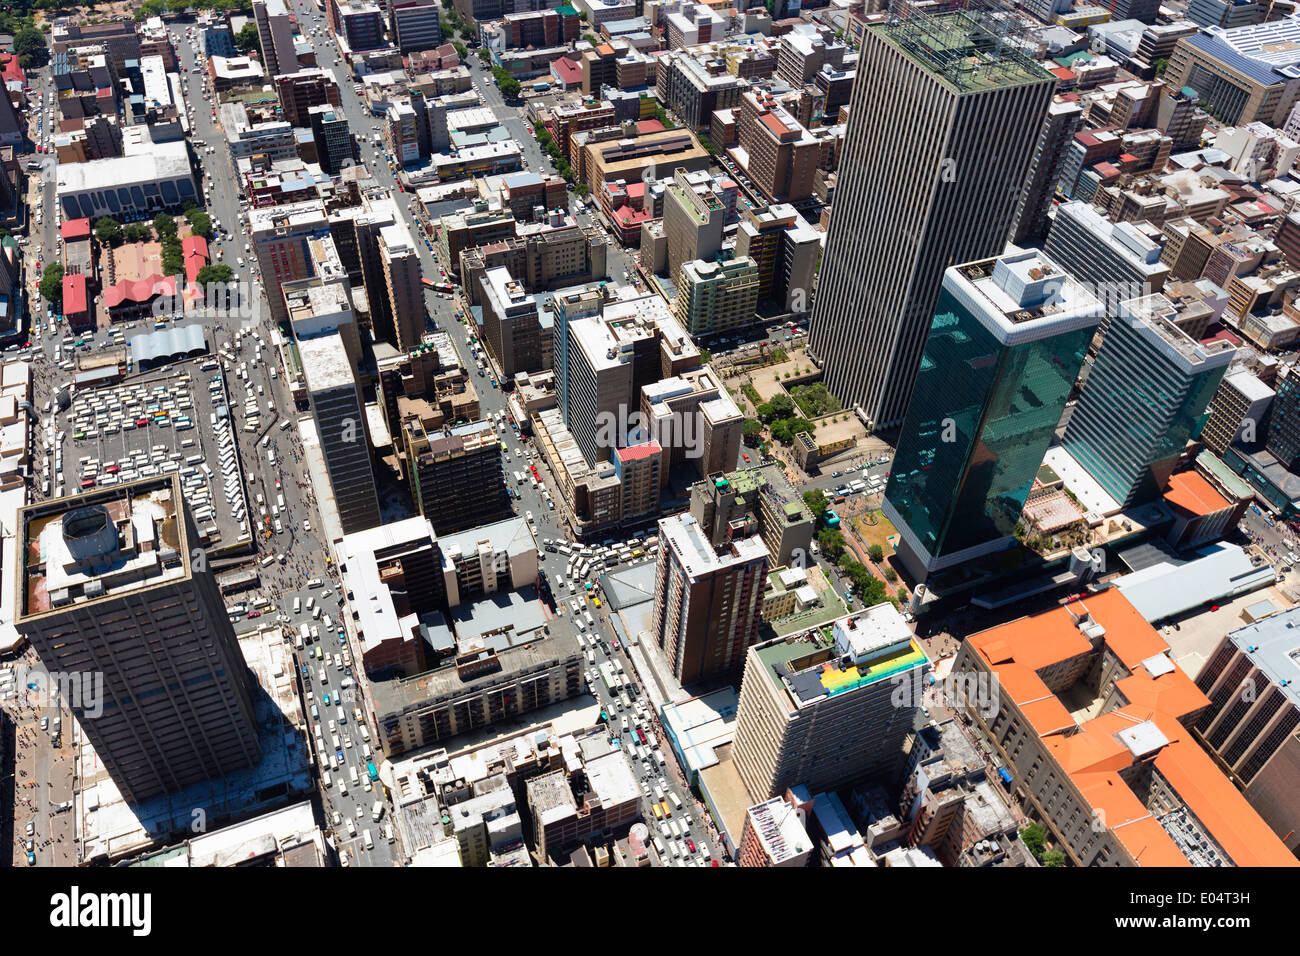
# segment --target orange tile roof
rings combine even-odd
[[[1169,480],[1169,488],[1164,495],[1165,500],[1178,509],[1191,515],[1202,516],[1220,512],[1233,506],[1197,471],[1186,471],[1173,475]]]
[[[1221,772],[1207,753],[1177,721],[1161,717],[1155,721],[1171,742],[1155,756],[1155,766],[1167,779],[1237,866],[1296,866],[1300,863],[1255,811],[1240,792]]]
[[[1166,653],[1169,647],[1117,589],[1109,589],[1085,599],[978,633],[967,641],[997,676],[1000,694],[1014,703],[1041,736],[1046,749],[1134,860],[1143,866],[1190,866],[1188,858],[1119,773],[1135,763],[1133,754],[1116,734],[1149,720],[1168,740],[1150,758],[1175,792],[1237,866],[1296,866],[1300,864],[1179,721],[1206,706],[1209,700],[1178,667],[1153,679],[1141,662]],[[1076,726],[1062,702],[1052,694],[1035,671],[1078,655],[1091,647],[1070,616],[1086,611],[1106,630],[1102,639],[1131,673],[1116,684],[1129,703],[1078,725],[1075,733],[1061,733]]]

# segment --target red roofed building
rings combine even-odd
[[[623,521],[658,512],[662,469],[664,456],[661,446],[654,440],[614,450],[614,470],[621,480],[622,516]]]
[[[1249,505],[1250,500],[1229,501],[1198,471],[1186,471],[1172,475],[1163,499],[1176,516],[1167,538],[1176,549],[1189,549],[1221,538],[1230,529],[1236,527]]]
[[[197,272],[210,262],[207,241],[201,236],[190,236],[182,240],[182,249],[184,258],[186,282],[190,284],[197,282]]]
[[[1073,89],[1077,86],[1078,82],[1077,76],[1071,69],[1064,67],[1055,67],[1048,71],[1057,77],[1058,83],[1058,91],[1062,92]]]
[[[565,56],[561,56],[552,62],[550,68],[551,76],[559,86],[566,90],[580,86],[582,81],[582,67],[577,61]]]
[[[26,76],[20,64],[18,56],[12,53],[0,53],[0,79],[5,83],[16,82],[22,85],[26,86]]]
[[[664,125],[657,119],[644,119],[636,121],[636,127],[639,135],[644,135],[664,131],[665,129]]]
[[[1069,604],[985,630],[966,639],[951,670],[963,676],[963,709],[1011,776],[1010,788],[1049,831],[1050,849],[1060,849],[1075,866],[1295,866],[1299,863],[1201,746],[1192,727],[1212,702],[1170,658],[1168,646],[1121,592],[1112,588]]]
[[[80,331],[93,329],[94,321],[91,298],[88,293],[86,276],[82,274],[65,274],[62,281],[62,299],[64,315],[71,329]]]
[[[65,219],[60,226],[60,235],[64,242],[90,238],[91,232],[91,223],[89,218]]]
[[[113,323],[135,320],[152,314],[155,300],[161,295],[175,300],[177,285],[175,276],[161,276],[156,274],[138,281],[123,280],[104,290],[104,302]],[[180,309],[176,307],[167,309],[168,315]]]
[[[639,180],[628,184],[621,181],[604,183],[599,198],[605,218],[613,227],[621,244],[626,245],[639,245],[641,224],[662,217],[662,205],[656,206],[654,195],[647,190],[645,182]]]

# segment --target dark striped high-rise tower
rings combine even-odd
[[[945,268],[1001,254],[1017,208],[1056,82],[1052,75],[1019,52],[1012,40],[989,27],[992,15],[952,12],[931,16],[916,14],[868,28],[863,42],[829,236],[814,307],[809,347],[825,369],[825,385],[848,407],[858,406],[873,425],[886,428],[903,420]]]

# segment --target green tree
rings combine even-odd
[[[204,211],[195,209],[188,212],[187,217],[190,224],[192,234],[210,240],[213,234],[211,219],[209,215]]]
[[[814,489],[804,493],[802,496],[805,504],[809,509],[817,521],[820,521],[829,507],[829,502],[824,493],[819,489]]]
[[[755,419],[746,418],[742,424],[742,436],[746,444],[753,447],[762,432],[762,423]]]
[[[705,134],[698,134],[697,138],[700,143],[701,147],[705,149],[707,153],[712,156],[716,156],[718,151],[712,143],[710,138]]]
[[[792,416],[795,410],[793,401],[789,395],[783,392],[779,392],[770,399],[770,404],[777,417],[782,418],[788,418]]]
[[[1046,833],[1043,827],[1037,823],[1031,823],[1020,831],[1020,839],[1035,857],[1042,856],[1046,839]]]
[[[1043,854],[1041,862],[1044,867],[1064,867],[1066,862],[1066,857],[1063,851],[1058,849],[1054,849]]]
[[[245,24],[234,38],[234,43],[237,49],[243,53],[254,52],[261,53],[258,31],[255,23],[250,21]]]
[[[196,280],[200,285],[205,286],[230,282],[234,277],[233,270],[227,265],[218,263],[204,266],[197,273]]]
[[[39,286],[40,295],[45,299],[61,308],[62,302],[62,280],[64,276],[64,266],[58,262],[48,264],[43,271]]]
[[[153,219],[153,227],[160,239],[173,238],[177,235],[177,227],[174,218],[170,215],[166,213],[160,213]]]
[[[882,546],[878,544],[872,544],[868,549],[868,555],[871,560],[878,564],[883,561],[884,556]]]
[[[477,53],[480,61],[486,64],[491,61],[491,54],[488,48],[483,47],[478,49]]]
[[[777,417],[775,410],[770,402],[763,402],[756,407],[756,413],[759,419],[765,423],[775,420]]]
[[[1162,78],[1171,60],[1167,57],[1161,57],[1155,59],[1152,64],[1157,78]]]
[[[886,581],[893,584],[898,578],[897,572],[891,567],[886,566],[884,570],[884,576]]]
[[[95,224],[95,236],[101,245],[111,245],[117,242],[122,234],[122,225],[116,220],[109,217],[101,217]]]
[[[838,561],[840,557],[845,551],[845,542],[843,534],[836,530],[823,528],[817,535],[817,541],[819,546],[831,561]]]
[[[592,45],[597,45],[598,41],[596,36],[588,32],[582,34],[582,39]]]
[[[146,223],[128,223],[122,229],[122,237],[125,242],[133,244],[139,242],[146,241],[151,238],[153,234],[152,227]]]
[[[19,29],[14,35],[12,46],[13,51],[19,58],[19,63],[24,69],[44,66],[48,60],[49,56],[44,33],[38,28],[32,25],[27,25]]]

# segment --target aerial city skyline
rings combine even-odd
[[[15,868],[162,867],[1275,868],[1300,863],[1300,650],[1300,377],[1300,11],[1277,3],[979,4],[782,0],[734,5],[684,0],[229,0],[193,9],[147,0],[137,10],[19,2],[0,14],[0,544],[0,820]]]

